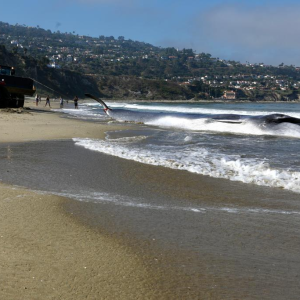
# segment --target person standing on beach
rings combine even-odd
[[[60,99],[60,108],[63,108],[64,100],[61,96]]]
[[[46,102],[45,107],[46,107],[48,103],[49,107],[49,109],[50,107],[51,109],[50,102],[49,94],[46,98]]]
[[[74,100],[75,109],[78,109],[78,98],[76,95],[73,100]]]
[[[36,103],[36,106],[38,106],[39,100],[39,96],[37,94],[35,99]]]

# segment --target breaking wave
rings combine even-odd
[[[170,150],[167,146],[144,148],[132,145],[129,146],[126,142],[117,139],[111,140],[74,139],[75,144],[90,150],[97,151],[129,160],[133,160],[141,163],[165,167],[174,169],[183,170],[193,173],[205,175],[217,178],[223,178],[235,181],[265,186],[280,188],[300,193],[300,172],[286,169],[277,169],[270,166],[266,158],[264,161],[256,158],[245,158],[238,154],[234,155],[224,154],[212,149],[207,149],[204,147],[197,147],[197,152],[188,144],[182,151]]]

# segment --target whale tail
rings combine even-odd
[[[272,114],[270,115],[264,117],[264,118],[267,124],[268,123],[279,124],[284,123],[288,123],[300,125],[300,119],[298,118],[297,118],[282,114]]]
[[[112,110],[112,109],[108,107],[104,101],[91,94],[87,93],[85,93],[86,98],[87,97],[95,100],[103,106],[104,108],[105,113],[107,113],[108,110]]]

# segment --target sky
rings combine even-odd
[[[300,0],[294,0],[246,0],[235,1],[215,0],[151,0],[145,1],[137,0],[13,0],[1,4],[0,21],[14,25],[18,24],[30,26],[36,26],[53,31],[72,32],[76,34],[97,37],[101,35],[118,37],[123,36],[128,39],[149,43],[156,46],[194,49],[198,53],[208,53],[220,59],[233,60],[243,63],[263,63],[276,66],[280,64],[300,66]]]

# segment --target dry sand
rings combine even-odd
[[[93,123],[95,122],[85,122],[74,119],[74,120],[65,118],[60,116],[59,112],[53,112],[48,106],[44,108],[44,102],[37,107],[35,105],[32,101],[27,101],[24,106],[30,109],[2,109],[0,113],[0,126],[1,124],[0,139],[1,142],[17,142],[41,140],[48,140],[65,139],[77,137],[103,138],[105,131],[116,128],[120,129],[120,126],[116,125],[115,126]],[[52,109],[59,109],[59,102],[52,102],[51,105]]]
[[[147,271],[138,257],[128,249],[112,238],[103,236],[90,228],[79,223],[63,210],[63,204],[67,201],[72,201],[57,196],[41,194],[17,187],[0,184],[0,299],[10,300],[27,299],[153,299],[155,292],[151,287]],[[112,126],[62,118],[59,113],[51,113],[49,108],[38,107],[41,111],[27,110],[21,113],[2,110],[0,114],[0,142],[17,142],[37,140],[62,139],[76,137],[103,137],[106,130],[114,128]],[[31,101],[24,106],[36,108]],[[51,103],[54,107],[59,105]]]

